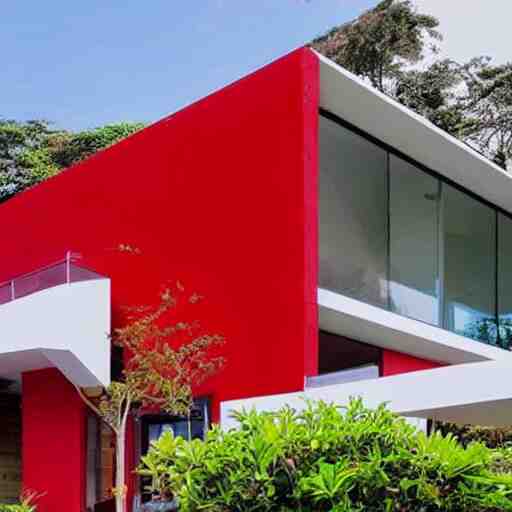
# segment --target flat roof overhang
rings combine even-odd
[[[320,108],[328,111],[429,169],[439,174],[508,212],[512,214],[512,176],[464,143],[437,127],[424,118],[369,85],[362,80],[325,57],[316,52],[320,66]]]
[[[324,289],[318,289],[319,323],[320,328],[332,333],[347,337],[383,348],[442,363],[454,365],[487,361],[498,361],[506,363],[512,368],[512,352],[464,337],[444,329],[409,318]]]
[[[510,425],[512,421],[512,390],[504,384],[510,379],[510,365],[496,362],[488,362],[451,366],[374,379],[305,390],[301,392],[225,402],[221,404],[221,418],[222,428],[236,427],[236,422],[231,416],[234,411],[246,410],[275,411],[286,405],[298,410],[305,408],[305,400],[320,400],[340,406],[346,406],[351,398],[361,397],[367,407],[374,408],[383,403],[387,403],[391,411],[404,416],[415,418],[426,418],[463,424],[474,424],[498,427]]]

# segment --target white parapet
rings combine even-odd
[[[476,362],[490,361],[505,362],[512,370],[512,352],[464,337],[444,329],[415,320],[365,303],[319,287],[318,292],[319,320],[320,328],[332,333],[340,335],[385,349],[392,350],[425,359],[453,365]]]
[[[374,408],[383,403],[387,403],[390,409],[403,416],[415,418],[427,418],[464,424],[473,424],[495,426],[504,426],[512,424],[512,389],[505,384],[510,380],[511,367],[509,363],[489,361],[439,368],[386,377],[309,389],[302,392],[252,398],[243,400],[228,401],[221,404],[221,423],[223,428],[236,427],[236,423],[232,416],[232,412],[244,410],[275,411],[285,406],[289,406],[297,410],[304,409],[307,400],[321,400],[341,406],[346,406],[351,398],[360,397],[368,407]]]
[[[62,284],[36,292],[4,304],[0,305],[0,378],[19,380],[22,372],[56,366],[73,384],[83,387],[104,386],[110,383],[110,280],[105,278]]]

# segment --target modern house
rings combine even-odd
[[[0,502],[16,497],[21,485],[41,493],[40,512],[98,510],[113,480],[112,438],[78,397],[75,387],[106,386],[120,364],[107,335],[119,323],[124,305],[151,303],[163,281],[174,278],[207,297],[199,319],[212,331],[224,334],[228,341],[223,350],[228,363],[222,372],[198,389],[191,431],[199,437],[211,420],[230,427],[230,412],[243,406],[270,410],[286,403],[303,408],[305,396],[344,404],[352,396],[362,396],[369,406],[387,401],[392,409],[406,417],[494,425],[512,424],[512,387],[508,385],[512,361],[512,177],[480,155],[310,49],[299,49],[0,205],[2,244],[0,259],[0,319]],[[162,430],[188,431],[187,419],[151,414],[131,420],[128,443],[130,468]],[[131,244],[144,252],[139,269],[119,263],[113,254],[118,244]],[[141,483],[129,472],[130,504],[141,501]]]

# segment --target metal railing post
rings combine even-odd
[[[69,251],[67,251],[66,256],[66,283],[70,284],[70,266],[71,252]]]
[[[15,287],[14,280],[11,280],[11,287],[10,285],[11,291],[11,300],[15,300]]]

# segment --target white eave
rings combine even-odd
[[[223,402],[221,406],[221,423],[224,430],[237,426],[232,414],[237,411],[254,409],[260,411],[276,411],[286,405],[298,410],[303,409],[307,400],[320,400],[343,407],[347,405],[351,398],[361,397],[367,407],[374,408],[385,402],[389,408],[396,413],[407,417],[420,418],[429,418],[463,424],[472,424],[494,426],[506,426],[512,424],[512,395],[507,385],[510,374],[510,365],[489,361],[480,363],[452,366],[386,377],[309,389],[302,392]]]
[[[320,107],[332,113],[370,135],[439,174],[460,185],[491,203],[512,214],[512,176],[477,152],[462,142],[435,126],[423,117],[415,113],[369,85],[359,78],[318,53],[320,65]]]
[[[507,362],[512,369],[512,352],[464,337],[444,329],[393,313],[324,289],[318,289],[319,323],[321,329],[390,350],[405,353],[416,357],[453,365],[486,361]]]

